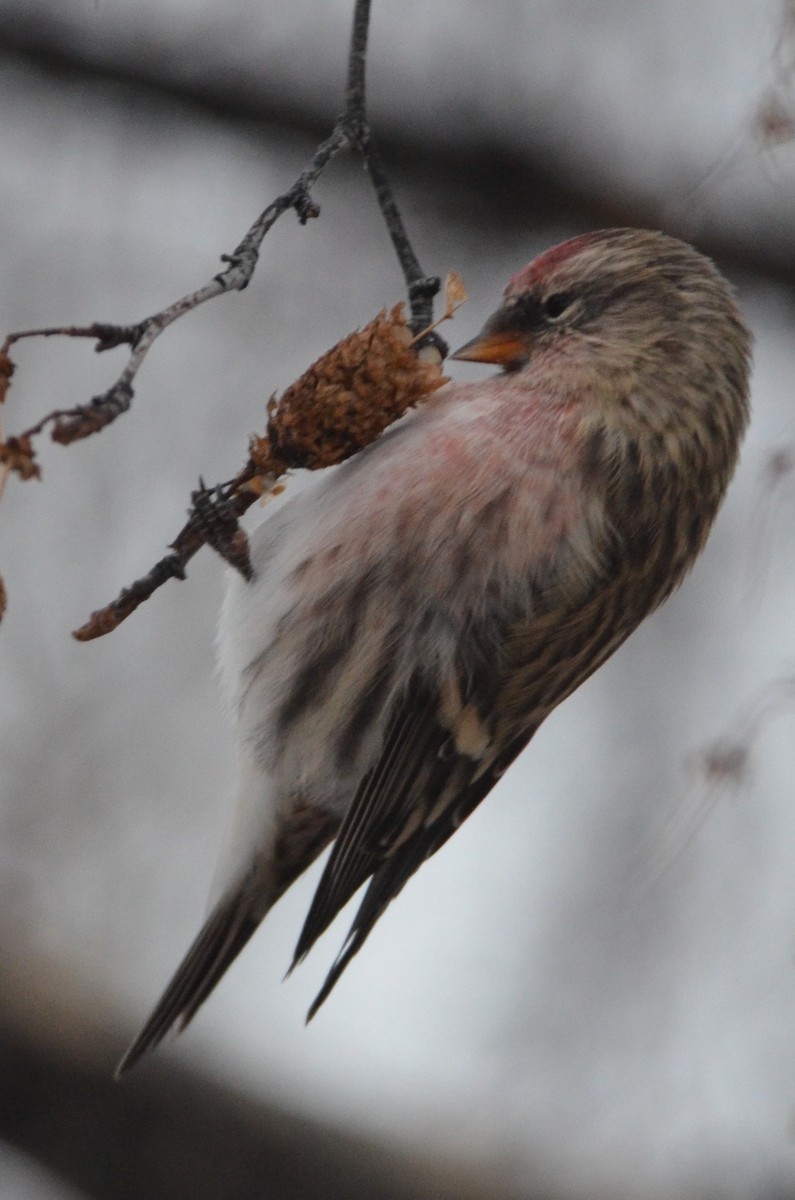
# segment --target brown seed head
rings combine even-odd
[[[413,335],[405,320],[403,305],[397,305],[389,312],[383,311],[364,328],[348,336],[315,362],[278,400],[269,401],[267,439],[255,439],[251,447],[252,459],[265,470],[272,470],[274,456],[281,468],[300,466],[317,469],[343,461],[374,440],[387,426],[446,382],[437,355],[435,360],[418,356],[412,346]]]

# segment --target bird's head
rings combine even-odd
[[[527,371],[529,379],[570,392],[624,395],[657,382],[666,392],[679,391],[687,383],[700,383],[699,395],[713,394],[718,378],[726,381],[737,394],[746,392],[750,338],[738,312],[729,286],[709,260],[681,241],[658,232],[630,229],[611,229],[576,237],[539,255],[512,278],[505,289],[503,302],[478,335],[453,354],[454,359],[497,364],[510,373]]]

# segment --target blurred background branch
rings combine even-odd
[[[623,154],[605,155],[598,170],[584,169],[577,144],[555,136],[557,124],[543,108],[520,125],[501,119],[496,80],[474,109],[462,107],[459,137],[451,137],[446,110],[433,122],[429,104],[424,121],[401,120],[392,106],[399,98],[399,88],[385,106],[381,140],[387,158],[398,163],[433,160],[435,176],[460,179],[464,167],[470,200],[496,206],[502,220],[515,221],[519,212],[547,221],[563,209],[590,213],[594,224],[643,224],[692,237],[695,222],[701,248],[730,265],[767,274],[789,284],[795,282],[795,252],[783,228],[737,226],[739,195],[749,191],[747,178],[735,190],[733,214],[724,213],[715,202],[730,178],[736,186],[752,164],[757,177],[751,191],[765,192],[780,169],[775,149],[791,145],[795,131],[792,7],[787,0],[772,0],[754,23],[768,38],[768,62],[758,65],[759,79],[738,127],[721,143],[720,132],[706,151],[687,164],[688,139],[681,139],[680,156],[667,183],[654,177],[630,183]],[[278,38],[269,40],[253,6],[239,5],[238,25],[249,34],[236,64],[228,60],[235,37],[200,43],[198,33],[208,20],[204,12],[149,20],[149,43],[140,38],[144,22],[110,13],[70,10],[44,0],[3,0],[0,10],[4,54],[57,77],[127,84],[167,103],[186,103],[214,118],[292,129],[314,139],[324,135],[334,103],[328,71],[284,85],[285,71]],[[665,39],[687,15],[673,3],[656,30],[644,21],[624,20],[623,44],[613,44],[616,54],[631,53],[633,38],[662,36],[652,86],[667,66]],[[731,66],[721,57],[732,31],[730,15],[705,64],[704,95],[691,88],[687,98],[693,124],[709,121],[707,89],[712,71]],[[449,17],[453,39],[486,26],[465,5],[452,0],[439,13],[439,29]],[[540,32],[539,43],[548,41],[550,13],[543,0],[534,0],[517,25],[517,48],[526,32]],[[578,6],[570,2],[557,17],[561,38],[586,41],[593,16],[577,25]],[[327,29],[338,24],[347,8],[343,0],[336,0],[307,36],[308,59]],[[280,14],[278,28],[291,38],[312,19],[311,0],[304,0],[289,21]],[[602,24],[606,43],[629,6],[619,4]],[[623,112],[603,133],[620,143],[630,114]],[[450,90],[450,76],[444,73],[433,83],[439,100]],[[527,95],[544,88],[528,67],[525,82]],[[408,7],[399,37],[411,36],[413,11]],[[377,16],[392,34],[394,15],[387,9]],[[717,4],[701,0],[700,9],[707,23]],[[428,52],[418,28],[416,54],[421,62]],[[597,70],[595,61],[585,71],[586,87]],[[558,66],[558,48],[543,75]],[[693,24],[698,45],[701,19],[698,15]],[[490,136],[491,121],[500,128],[498,137]],[[643,46],[635,69],[644,69]],[[683,80],[688,70],[683,58],[679,65]],[[501,69],[512,75],[510,56]],[[493,47],[484,44],[484,64]]]
[[[160,1062],[140,1080],[120,1086],[111,1077],[116,1040],[109,1033],[119,1017],[98,1004],[97,995],[78,992],[67,976],[49,966],[40,973],[32,959],[21,964],[21,977],[6,963],[0,1006],[0,1137],[43,1164],[58,1178],[94,1200],[205,1200],[263,1200],[374,1200],[507,1200],[509,1191],[461,1164],[414,1151],[399,1139],[388,1142],[355,1135],[340,1126],[310,1118],[225,1085],[195,1069]]]

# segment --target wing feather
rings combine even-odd
[[[382,842],[388,829],[400,831],[415,811],[418,799],[415,793],[417,776],[426,760],[435,754],[443,733],[434,722],[435,703],[429,693],[419,685],[414,685],[390,722],[381,755],[374,768],[365,776],[343,821],[313,899],[296,947],[290,971],[303,959],[340,910],[377,867],[383,856]]]
[[[447,841],[479,804],[526,745],[555,706],[585,680],[631,631],[622,588],[602,589],[572,613],[544,613],[530,633],[525,625],[519,637],[509,624],[488,668],[481,657],[476,670],[460,671],[454,687],[440,688],[438,695],[427,691],[421,701],[407,695],[394,719],[380,761],[363,783],[342,825],[340,857],[345,867],[343,887],[335,880],[333,852],[299,943],[298,958],[303,956],[360,884],[371,878],[343,946],[308,1014],[308,1020],[314,1016],[385,910],[419,867]],[[450,711],[450,695],[459,695],[460,728],[476,713],[487,728],[484,713],[492,710],[495,693],[505,718],[483,743],[477,755],[457,749],[455,714]]]

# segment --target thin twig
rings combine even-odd
[[[202,486],[191,495],[192,507],[187,521],[170,546],[171,552],[159,560],[147,573],[121,592],[115,601],[92,613],[88,620],[72,634],[79,641],[90,641],[113,631],[160,587],[171,579],[184,580],[188,563],[203,545],[210,544],[246,577],[251,577],[245,535],[237,526],[237,519],[260,498],[260,491],[240,490],[255,472],[249,463],[231,483],[210,490]],[[224,544],[213,541],[210,531],[212,515],[222,512],[229,522]],[[234,554],[239,547],[243,553]],[[224,547],[232,547],[231,554]]]
[[[99,322],[86,326],[62,326],[10,333],[0,350],[6,361],[8,380],[13,369],[7,352],[14,343],[26,338],[59,336],[95,339],[97,353],[125,344],[132,348],[125,366],[111,387],[85,405],[51,412],[4,446],[5,461],[26,478],[38,473],[30,440],[51,425],[51,438],[63,445],[98,432],[131,406],[136,377],[153,344],[171,324],[211,299],[246,288],[254,275],[264,237],[283,214],[292,209],[302,224],[319,216],[320,209],[310,193],[323,171],[337,155],[354,148],[362,157],[405,280],[411,314],[409,325],[418,338],[416,349],[433,342],[443,359],[447,346],[433,330],[433,299],[441,287],[439,278],[425,275],[411,244],[370,129],[366,105],[366,62],[371,0],[356,0],[350,40],[344,108],[328,138],[319,146],[295,182],[260,214],[232,253],[220,256],[225,268],[205,285],[135,324],[122,326]],[[256,473],[250,462],[235,480],[219,487],[205,488],[203,484],[193,493],[189,519],[172,544],[171,552],[106,608],[97,611],[74,635],[82,641],[110,631],[170,578],[184,578],[187,562],[203,544],[210,544],[245,575],[249,569],[245,538],[235,522],[260,494],[245,487]]]
[[[86,405],[52,412],[18,437],[32,437],[51,424],[53,440],[66,444],[101,430],[129,408],[134,395],[133,383],[154,342],[171,324],[211,299],[247,288],[254,274],[264,237],[283,214],[292,208],[303,225],[321,212],[310,191],[328,164],[344,151],[354,147],[363,158],[404,275],[412,314],[411,326],[418,333],[432,322],[432,300],[440,288],[439,278],[425,276],[413,250],[378,153],[374,145],[366,114],[365,71],[371,0],[356,0],[350,44],[344,111],[337,120],[330,136],[318,147],[306,167],[288,190],[276,198],[257,218],[233,252],[220,257],[226,268],[203,286],[136,324],[121,326],[98,322],[84,327],[66,326],[10,333],[0,351],[6,353],[13,344],[25,338],[59,336],[96,338],[98,353],[126,343],[133,348],[126,364],[113,385]],[[443,355],[446,349],[436,335],[432,335]]]
[[[80,641],[91,640],[112,631],[159,587],[172,578],[184,579],[188,560],[207,543],[248,581],[253,577],[248,541],[238,519],[258,497],[279,492],[279,479],[291,470],[301,466],[316,470],[343,461],[371,442],[406,410],[423,401],[446,382],[436,350],[416,351],[421,335],[412,337],[400,304],[389,312],[384,311],[360,331],[350,334],[318,360],[276,400],[269,401],[266,435],[250,439],[248,463],[234,479],[216,487],[206,487],[202,481],[192,495],[188,521],[170,546],[171,552],[103,609],[96,610],[74,636]],[[449,284],[446,317],[462,299],[462,287]],[[26,446],[17,449],[17,459],[22,466]]]
[[[412,246],[392,191],[367,117],[366,98],[366,56],[369,22],[370,0],[359,0],[355,9],[350,51],[345,113],[342,119],[349,137],[362,156],[382,214],[405,279],[412,317],[410,323],[415,333],[426,330],[433,322],[433,300],[440,290],[440,279],[423,272]],[[437,336],[432,334],[427,340],[433,340],[444,357],[447,347]]]

